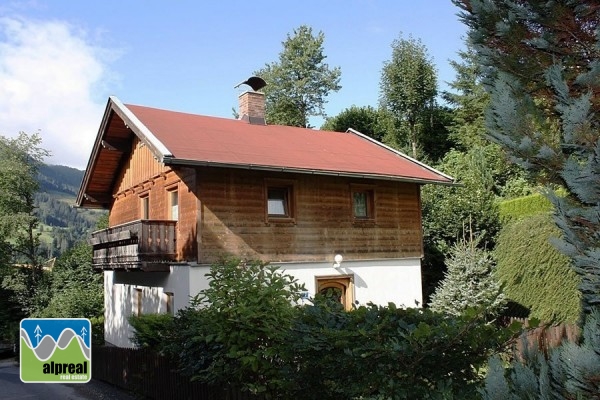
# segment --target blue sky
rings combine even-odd
[[[14,136],[20,131],[31,133],[39,130],[45,147],[53,153],[48,163],[85,168],[109,94],[117,96],[122,102],[222,117],[232,117],[232,107],[237,108],[237,95],[242,91],[233,87],[269,62],[276,61],[286,35],[302,24],[311,26],[314,32],[323,31],[325,38],[324,47],[328,65],[341,67],[341,90],[329,96],[326,111],[330,117],[351,106],[377,106],[382,64],[391,57],[391,45],[394,39],[411,36],[422,41],[437,67],[440,90],[456,76],[448,61],[458,59],[457,52],[464,48],[465,27],[456,16],[458,9],[448,0],[408,0],[200,1],[149,1],[129,0],[79,1],[55,0],[7,1],[0,4],[0,135]],[[311,124],[319,126],[323,120],[314,118]]]

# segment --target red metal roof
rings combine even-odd
[[[171,163],[221,164],[244,167],[258,167],[307,171],[305,172],[360,175],[441,183],[452,183],[452,178],[351,131],[343,133],[274,125],[254,125],[240,120],[212,117],[164,110],[134,105],[125,105],[172,154]]]

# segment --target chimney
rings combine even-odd
[[[264,93],[253,91],[247,91],[239,95],[239,119],[247,122],[251,124],[266,125],[265,116],[265,97]]]

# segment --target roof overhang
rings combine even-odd
[[[165,165],[195,167],[206,167],[229,168],[264,171],[305,174],[314,175],[335,176],[356,178],[361,179],[370,179],[387,180],[423,184],[433,184],[453,186],[459,185],[450,178],[450,181],[436,180],[428,180],[409,177],[405,177],[394,175],[371,174],[334,171],[285,167],[274,166],[254,164],[245,164],[223,163],[207,161],[190,160],[171,158],[166,157],[163,161]]]
[[[136,116],[121,102],[115,96],[110,96],[105,109],[101,122],[76,200],[76,206],[90,208],[109,208],[113,200],[111,194],[116,176],[125,157],[131,153],[132,134],[136,136],[145,144],[159,161],[173,156],[168,150]]]

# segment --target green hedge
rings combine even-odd
[[[547,213],[552,211],[553,207],[549,200],[541,194],[537,193],[517,198],[503,201],[498,204],[499,213],[501,221],[506,222],[513,220],[517,220],[529,216],[541,213]]]
[[[560,323],[564,322],[573,323],[577,321],[580,315],[580,293],[578,289],[579,279],[570,267],[570,260],[558,251],[548,240],[552,237],[559,237],[560,233],[549,214],[539,214],[511,222],[502,229],[498,237],[495,253],[497,260],[496,272],[499,279],[504,286],[504,291],[509,299],[529,308],[531,312],[530,317],[534,317],[546,322]]]

